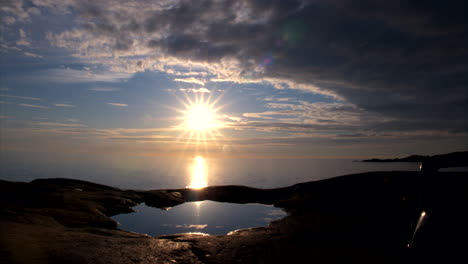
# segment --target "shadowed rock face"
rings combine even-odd
[[[420,260],[445,260],[457,257],[467,242],[453,242],[460,238],[465,239],[468,233],[465,225],[467,213],[461,208],[468,208],[468,179],[464,173],[437,173],[437,181],[432,180],[421,189],[417,172],[375,172],[343,176],[325,180],[309,182],[278,189],[260,189],[241,186],[213,186],[198,190],[188,189],[153,190],[147,191],[123,190],[83,181],[68,179],[43,179],[25,183],[0,181],[0,243],[2,263],[238,263],[281,263],[293,261],[301,262],[334,263],[354,262],[365,263],[400,263],[416,258]],[[273,204],[287,211],[289,216],[272,223],[267,227],[242,230],[223,236],[209,236],[185,234],[157,237],[150,237],[117,229],[117,224],[110,216],[133,211],[131,207],[143,202],[150,206],[161,208],[176,206],[185,202],[211,200],[220,202]],[[430,210],[432,219],[423,230],[423,240],[410,253],[405,247],[410,237],[411,224],[414,224],[415,210],[419,206],[424,206],[426,210]]]

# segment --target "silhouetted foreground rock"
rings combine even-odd
[[[83,181],[68,179],[43,179],[25,183],[0,181],[0,263],[283,263],[287,262],[334,263],[408,263],[448,261],[452,263],[462,259],[467,237],[468,180],[466,173],[437,173],[437,177],[420,186],[421,180],[416,172],[374,172],[343,176],[325,180],[297,184],[289,187],[274,189],[259,189],[241,186],[212,186],[200,190],[182,189],[139,191],[123,190]],[[289,216],[271,223],[269,227],[240,230],[224,236],[209,236],[190,234],[151,237],[117,229],[117,223],[109,216],[132,212],[131,207],[143,202],[150,206],[161,208],[175,206],[184,202],[210,200],[224,202],[273,204],[287,211]],[[411,226],[414,222],[416,205],[431,211],[431,220],[423,230],[423,239],[412,251],[406,248],[410,235]]]

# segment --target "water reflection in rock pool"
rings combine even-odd
[[[119,215],[112,217],[121,224],[120,229],[156,236],[190,232],[198,232],[215,235],[222,235],[234,230],[255,227],[266,226],[272,221],[283,217],[287,214],[280,209],[270,206],[258,204],[243,204],[223,203],[208,201],[187,203],[177,206],[168,211],[164,211],[156,208],[149,207],[143,204],[133,208],[139,211],[134,213]]]

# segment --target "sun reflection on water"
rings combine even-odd
[[[201,156],[196,156],[191,166],[191,175],[190,184],[186,187],[190,188],[199,189],[207,186],[207,167],[205,158]]]

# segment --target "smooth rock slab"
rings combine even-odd
[[[376,172],[343,176],[330,179],[299,184],[284,188],[266,190],[239,186],[215,186],[197,190],[183,189],[140,191],[124,190],[82,181],[66,179],[46,179],[23,183],[0,181],[0,263],[272,263],[304,262],[325,263],[388,263],[446,262],[455,263],[464,257],[467,236],[468,180],[466,173],[445,172],[436,174],[420,188],[421,180],[416,172]],[[154,207],[162,208],[190,201],[208,200],[224,202],[273,204],[286,210],[289,215],[272,223],[268,227],[243,230],[220,236],[206,236],[187,234],[168,236],[155,238],[120,230],[111,216],[132,211],[131,207],[143,202]],[[423,239],[414,250],[409,251],[406,247],[417,209],[422,206],[431,214],[431,220],[425,228]]]

